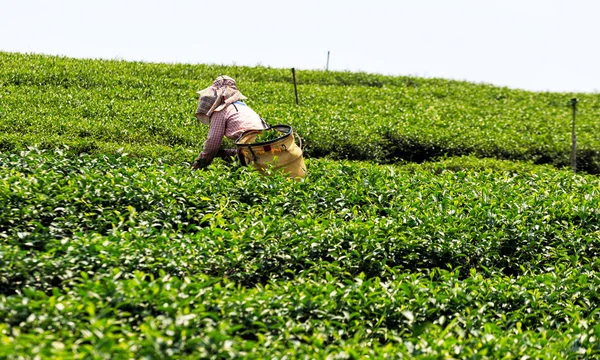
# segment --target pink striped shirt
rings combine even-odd
[[[261,129],[265,128],[259,115],[249,107],[243,103],[239,102],[235,102],[222,110],[214,113],[211,116],[210,126],[207,140],[204,144],[204,148],[200,155],[200,158],[211,160],[215,157],[222,143],[224,136],[235,141],[245,130]]]

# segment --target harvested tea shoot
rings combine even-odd
[[[258,134],[254,142],[255,143],[259,143],[271,141],[279,138],[282,134],[279,130],[273,129],[266,129],[261,132],[263,133]]]

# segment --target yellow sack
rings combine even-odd
[[[276,139],[264,142],[254,143],[256,137],[264,131],[262,130],[251,130],[243,132],[236,141],[238,156],[242,165],[252,165],[263,174],[267,168],[271,167],[275,170],[282,169],[289,176],[295,178],[304,178],[307,172],[303,157],[302,148],[302,143],[300,137],[294,133],[292,127],[288,125],[275,125],[263,130],[277,130],[281,135]],[[296,144],[294,136],[298,136],[300,147]]]

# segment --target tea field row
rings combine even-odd
[[[444,156],[449,157],[466,155],[528,161],[561,167],[570,165],[572,111],[568,104],[571,97],[579,98],[577,126],[579,169],[591,173],[600,173],[600,96],[593,94],[536,93],[467,82],[342,72],[297,71],[300,106],[295,105],[291,74],[285,69],[207,65],[157,64],[100,60],[83,60],[37,55],[0,52],[0,149],[7,151],[23,149],[30,145],[51,149],[65,145],[77,152],[116,154],[120,148],[130,154],[148,157],[160,157],[172,162],[191,161],[200,150],[208,130],[194,119],[197,100],[196,91],[209,85],[214,78],[224,73],[234,77],[243,93],[249,97],[248,103],[271,124],[285,123],[293,126],[305,141],[305,156],[376,161],[382,163],[409,161],[420,162]]]
[[[595,176],[574,176],[569,172],[535,165],[468,157],[432,164],[398,166],[308,158],[309,177],[300,183],[275,174],[267,178],[248,168],[234,168],[217,160],[207,171],[191,173],[188,167],[146,158],[105,155],[74,156],[70,151],[31,151],[0,153],[0,356],[133,357],[301,357],[320,358],[397,357],[512,358],[526,355],[539,358],[583,358],[596,356],[600,350],[598,252],[600,232],[600,182]]]

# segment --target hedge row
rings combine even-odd
[[[576,96],[580,101],[577,124],[579,169],[591,173],[600,173],[600,124],[600,97],[596,94],[536,93],[465,82],[342,72],[298,71],[300,106],[295,106],[292,80],[287,70],[281,69],[199,65],[161,64],[98,60],[77,60],[68,58],[0,52],[0,149],[11,151],[33,145],[49,149],[66,145],[75,151],[116,154],[119,149],[138,156],[159,156],[174,162],[190,161],[199,152],[208,130],[194,120],[198,90],[209,85],[216,76],[225,73],[237,79],[240,88],[249,98],[248,103],[269,122],[292,124],[303,138],[306,156],[386,162],[409,161],[420,162],[444,156],[472,155],[502,159],[523,160],[562,167],[570,165],[571,133],[571,110],[568,105],[569,99]]]

